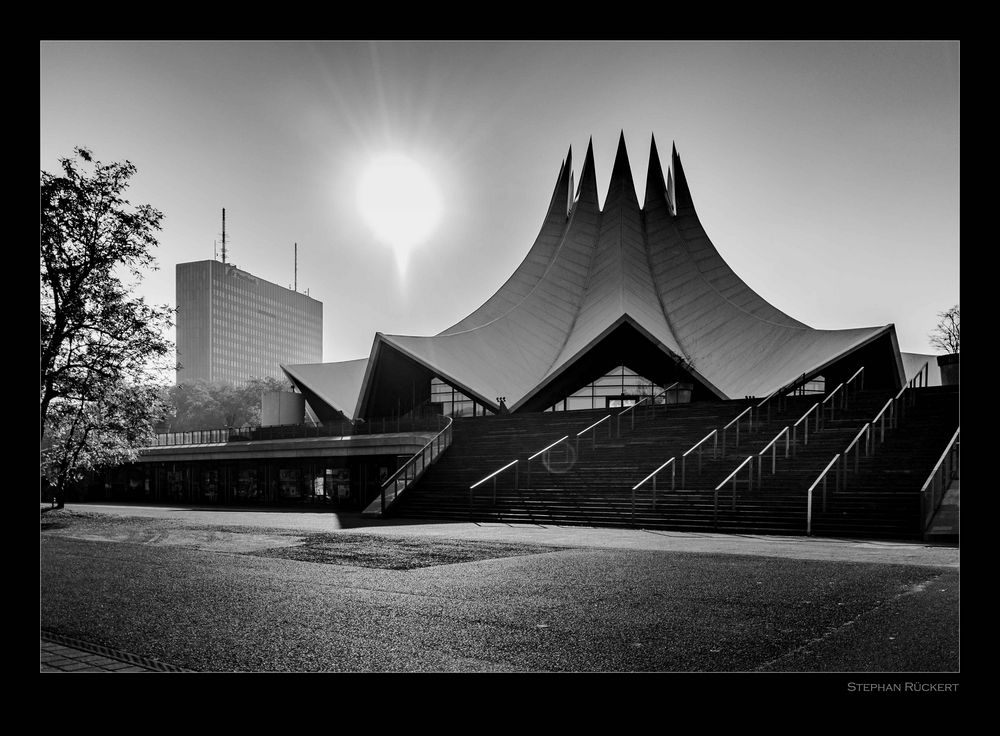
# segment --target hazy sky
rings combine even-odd
[[[298,242],[298,286],[324,303],[324,361],[367,357],[376,333],[433,335],[462,318],[491,296],[525,256],[540,228],[563,158],[571,145],[577,178],[591,136],[602,203],[620,132],[624,130],[636,186],[642,201],[651,134],[664,159],[675,141],[701,221],[721,254],[745,281],[772,304],[812,327],[830,329],[895,324],[902,351],[933,352],[926,339],[940,312],[959,302],[959,44],[955,42],[199,42],[43,42],[40,46],[41,169],[55,172],[58,159],[84,145],[101,161],[131,160],[139,169],[128,196],[135,203],[150,203],[165,214],[157,257],[161,268],[140,287],[151,302],[175,305],[174,264],[212,258],[226,207],[229,262],[286,287],[293,282],[293,243]],[[441,224],[399,273],[392,250],[376,239],[358,212],[356,193],[366,163],[384,151],[403,152],[422,164],[445,200]]]

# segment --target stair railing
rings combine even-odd
[[[834,416],[836,401],[832,401],[843,388],[845,384],[841,383],[829,394],[823,399],[822,403],[821,412],[829,403],[829,418],[831,421],[835,418]],[[837,399],[842,403],[843,396]]]
[[[763,459],[768,450],[771,450],[772,457],[771,468],[771,475],[776,474],[777,443],[783,434],[785,438],[785,447],[784,456],[787,460],[790,450],[790,438],[789,427],[787,426],[780,430],[775,436],[758,454],[757,468],[758,470],[757,476],[758,488],[761,484],[763,468],[764,463]]]
[[[497,477],[504,471],[512,467],[514,468],[513,479],[513,489],[518,490],[518,460],[515,460],[502,467],[470,486],[469,491],[469,499],[470,511],[472,507],[474,498],[473,490],[492,478],[493,481],[492,487],[493,493],[493,504],[496,505]]]
[[[929,376],[929,361],[926,361],[919,371],[912,377],[908,383],[909,388],[924,387],[928,386]]]
[[[878,424],[879,428],[879,443],[884,444],[885,436],[886,421],[888,416],[890,431],[893,427],[891,413],[894,403],[894,399],[890,398],[870,423],[873,428]]]
[[[922,526],[922,531],[926,530],[938,509],[951,481],[957,476],[960,465],[960,426],[955,432],[920,490]]]
[[[766,405],[766,421],[770,423],[771,415],[771,402],[777,395],[778,399],[777,403],[779,411],[783,410],[784,406],[785,394],[781,393],[784,387],[776,389],[754,407],[753,415],[757,418],[758,428],[762,422],[760,418],[764,411]]]
[[[525,462],[524,485],[525,490],[530,488],[532,462],[544,454],[544,462],[548,461],[548,452],[561,443],[566,442],[567,455],[573,452],[579,453],[580,438],[592,431],[592,447],[596,447],[596,437],[599,426],[607,421],[609,440],[612,436],[612,414],[609,414],[575,434],[573,443],[568,442],[570,435],[563,436],[543,449],[529,456]],[[652,397],[652,401],[678,386],[677,381],[671,386]],[[514,467],[516,460],[505,465],[495,473]],[[473,488],[486,479],[493,478],[495,474],[490,474],[476,483]],[[515,489],[519,488],[518,472],[515,472]],[[647,401],[651,397],[647,397],[642,401]]]
[[[679,388],[681,382],[677,381],[672,384],[655,395],[651,397],[644,414],[648,417],[655,414],[655,410],[658,405],[655,400],[665,396],[670,392],[678,392],[684,389]],[[666,405],[666,401],[664,398],[664,405]]]
[[[631,488],[632,508],[633,517],[635,512],[635,505],[636,491],[648,481],[652,479],[653,503],[653,508],[655,511],[657,500],[657,475],[669,465],[671,468],[671,493],[676,489],[676,468],[675,457],[672,457]]]
[[[380,489],[380,508],[383,515],[388,507],[393,503],[400,494],[418,480],[429,467],[437,460],[441,453],[451,445],[453,419],[448,416],[445,426],[426,444],[383,483]]]
[[[838,404],[840,409],[846,409],[848,404],[852,383],[854,386],[855,397],[860,390],[863,390],[864,372],[864,366],[862,366],[848,379],[837,386],[822,402],[824,406],[829,404],[830,420],[834,420],[835,410]],[[831,401],[836,397],[837,401]],[[842,389],[844,393],[840,393]]]
[[[827,484],[827,480],[829,472],[833,467],[835,475],[835,490],[839,490],[839,465],[838,461],[842,456],[838,453],[832,459],[808,489],[807,494],[807,536],[812,536],[813,496],[813,491],[821,481],[823,485],[823,511],[826,512]]]
[[[807,446],[809,439],[809,418],[810,414],[814,414],[814,433],[819,431],[822,417],[821,406],[820,402],[815,402],[792,426],[792,449],[793,455],[797,453],[799,428],[801,425],[803,432],[803,446]]]
[[[682,469],[682,476],[681,483],[682,487],[686,487],[686,458],[692,453],[697,450],[698,454],[698,472],[700,475],[702,468],[702,445],[711,438],[714,438],[712,450],[712,458],[714,461],[717,457],[718,445],[718,431],[716,428],[696,443],[682,455],[681,467]]]
[[[621,428],[622,416],[626,414],[630,414],[631,429],[634,430],[635,422],[635,410],[641,406],[647,411],[646,417],[649,411],[655,412],[655,400],[660,397],[673,390],[678,390],[679,381],[674,383],[654,396],[644,397],[632,405],[619,412],[616,419],[617,423],[617,436],[621,438]]]
[[[898,428],[901,420],[905,418],[906,400],[902,398],[908,388],[905,384],[894,398],[894,403],[891,412],[892,425],[894,429]]]
[[[526,464],[525,481],[525,488],[530,490],[531,476],[531,463],[539,457],[543,457],[543,462],[548,465],[549,452],[555,447],[569,439],[569,435],[566,435],[535,453],[527,458]],[[567,452],[573,449],[567,442]],[[515,489],[517,487],[515,479]]]
[[[907,387],[904,386],[896,396],[889,399],[877,413],[872,420],[861,427],[857,434],[841,455],[841,469],[843,473],[843,488],[847,487],[849,468],[849,453],[854,448],[854,468],[853,472],[858,473],[860,469],[861,446],[858,441],[864,435],[864,457],[874,456],[878,444],[884,444],[886,427],[887,422],[890,430],[898,428],[900,419],[905,401],[902,397]],[[838,490],[840,483],[838,479]]]
[[[748,491],[752,490],[753,476],[753,463],[754,455],[751,454],[744,460],[720,483],[715,487],[714,492],[713,521],[717,526],[719,492],[728,482],[732,481],[732,509],[735,510],[736,502],[736,493],[737,475],[743,468],[749,464],[747,477]]]
[[[580,440],[581,437],[588,432],[592,432],[592,449],[596,449],[596,436],[598,426],[607,421],[608,433],[608,438],[611,439],[612,435],[612,424],[611,419],[612,415],[608,414],[583,430],[582,430],[576,434],[576,446],[577,454],[579,454]]]
[[[740,428],[741,422],[745,421],[749,423],[749,431],[752,431],[753,421],[752,406],[748,407],[730,422],[724,426],[721,434],[722,438],[722,455],[725,456],[727,451],[727,438],[728,430],[735,425],[735,443],[733,447],[738,448],[740,439]]]
[[[865,423],[841,455],[843,478],[843,487],[846,489],[848,482],[848,475],[850,471],[849,462],[849,456],[852,449],[855,451],[854,460],[854,469],[853,471],[856,475],[859,471],[861,450],[862,446],[859,442],[863,435],[865,438],[863,445],[865,458],[869,456],[871,452],[871,424]]]
[[[853,384],[853,396],[856,397],[859,392],[864,390],[864,366],[861,366],[845,383],[845,389],[844,408],[846,408],[848,402],[851,397],[851,389]]]
[[[913,386],[907,385],[900,389],[898,394],[896,394],[896,402],[902,402],[900,405],[901,414],[905,416],[905,410],[917,403],[917,392],[913,390]]]

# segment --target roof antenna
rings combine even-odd
[[[225,265],[226,261],[226,241],[225,218],[225,207],[222,210],[222,261]]]
[[[298,292],[297,291],[297,241],[294,245],[294,291]]]

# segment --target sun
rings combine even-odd
[[[392,152],[376,156],[367,165],[361,177],[358,188],[358,206],[362,216],[377,239],[393,248],[400,270],[404,269],[408,255],[414,248],[428,239],[441,219],[441,200],[437,187],[425,168],[406,154]]]

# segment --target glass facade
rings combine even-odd
[[[576,391],[545,411],[555,411],[614,408],[631,406],[643,398],[655,396],[665,388],[643,377],[622,364],[600,378]],[[657,400],[657,403],[674,403],[683,397],[684,392],[672,393]]]
[[[409,456],[384,455],[325,458],[272,458],[138,463],[96,473],[71,493],[71,500],[104,500],[194,504],[269,505],[321,506],[354,511],[362,509],[377,496],[380,486]]]
[[[198,380],[219,381],[238,384],[256,377],[285,378],[279,364],[314,363],[322,361],[322,303],[305,295],[258,278],[229,264],[213,261],[201,261],[176,265],[177,319],[177,355],[182,368],[178,372],[178,382]]]
[[[496,414],[492,409],[474,400],[440,379],[436,377],[431,379],[431,395],[430,402],[441,405],[441,412],[444,416],[461,417],[486,416]]]
[[[821,394],[825,393],[826,387],[826,382],[824,376],[817,376],[797,388],[787,395],[802,395]]]
[[[657,384],[622,365],[617,367],[600,378],[576,391],[545,410],[548,411],[563,411],[628,407],[647,397],[651,397],[663,391],[665,387]],[[496,414],[493,410],[474,400],[442,380],[436,377],[431,380],[431,402],[440,405],[442,414],[446,416],[461,417],[486,416]],[[690,401],[690,384],[684,389],[659,398],[656,403],[678,403]]]

